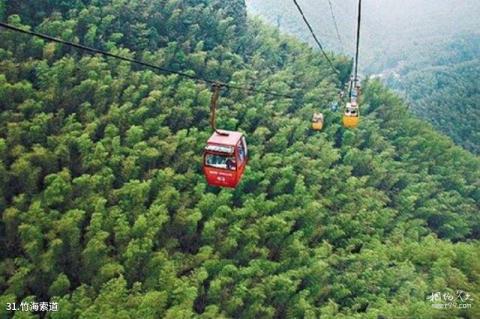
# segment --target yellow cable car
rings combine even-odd
[[[314,113],[312,119],[312,129],[316,131],[320,131],[323,127],[324,119],[324,117],[322,113]]]
[[[358,126],[360,117],[359,110],[359,108],[355,101],[350,102],[352,103],[347,103],[347,104],[343,117],[343,123],[344,127],[349,128],[355,128]]]

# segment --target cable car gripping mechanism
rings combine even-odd
[[[229,134],[217,130],[216,125],[216,114],[217,102],[220,94],[220,90],[222,87],[221,83],[216,82],[212,85],[212,92],[210,110],[210,123],[212,128],[217,134],[226,136]]]

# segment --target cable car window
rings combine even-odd
[[[244,162],[246,154],[245,155],[245,150],[243,145],[243,141],[241,141],[238,145],[238,150],[239,160],[242,164]]]
[[[245,157],[249,156],[248,155],[247,143],[246,142],[245,136],[242,136],[241,140],[245,154]]]
[[[218,155],[219,154],[207,154],[205,158],[205,163],[206,165],[211,167],[225,169],[232,170],[236,170],[236,166],[235,159],[234,157]]]
[[[312,121],[316,123],[324,122],[323,121],[323,114],[319,113],[314,113]]]
[[[206,146],[206,150],[209,151],[219,152],[232,154],[234,152],[234,148],[232,146],[214,145],[211,144]]]

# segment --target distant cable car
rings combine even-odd
[[[357,81],[357,83],[355,89],[357,96],[358,99],[362,94],[362,88],[360,82]]]
[[[349,128],[355,128],[358,126],[359,122],[360,115],[359,112],[359,108],[356,102],[357,101],[351,101],[351,102],[347,104],[343,117],[343,123],[344,127]]]
[[[330,109],[332,112],[336,112],[338,108],[339,103],[337,102],[339,101],[334,101],[330,103]]]
[[[318,131],[320,131],[323,127],[324,121],[324,117],[322,113],[314,113],[312,119],[312,129]]]
[[[211,117],[210,122],[214,132],[207,142],[204,152],[203,161],[203,171],[208,184],[212,186],[226,187],[235,188],[239,183],[243,175],[248,159],[248,151],[245,137],[242,132],[221,130],[216,130],[216,108],[221,86],[217,83],[213,85],[213,92],[211,100]]]
[[[355,56],[353,63],[354,67],[354,71],[351,76],[349,86],[349,93],[350,103],[347,103],[343,117],[343,123],[344,127],[349,128],[355,128],[358,126],[360,118],[360,112],[359,107],[357,103],[360,97],[362,88],[358,76],[359,54],[360,40],[361,18],[362,0],[358,0],[358,7],[357,30]]]
[[[233,131],[217,130],[213,134],[209,139],[205,148],[204,155],[203,171],[208,184],[214,186],[235,188],[240,181],[244,172],[248,158],[246,139],[242,133]]]

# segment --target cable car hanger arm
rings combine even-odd
[[[213,84],[212,85],[212,93],[210,107],[210,123],[212,128],[217,134],[221,135],[228,136],[228,133],[222,132],[216,129],[216,111],[218,99],[220,94],[220,90],[222,86],[223,85],[217,82]]]
[[[358,0],[358,8],[357,25],[356,46],[355,52],[354,69],[354,75],[352,80],[351,78],[350,98],[352,98],[352,94],[353,86],[357,86],[358,78],[358,74],[359,54],[359,49],[361,30],[361,18],[362,0]]]

